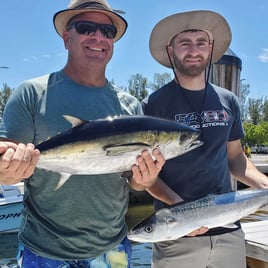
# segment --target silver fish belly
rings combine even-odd
[[[128,234],[129,239],[138,242],[157,242],[178,239],[201,227],[216,228],[214,227],[236,228],[238,227],[234,223],[240,219],[254,212],[268,203],[268,189],[261,189],[257,190],[244,190],[217,195],[210,195],[204,198],[192,202],[179,204],[173,207],[161,209],[132,228],[131,229]]]

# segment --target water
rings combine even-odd
[[[18,242],[16,233],[11,234],[0,234],[0,268],[16,268],[16,260],[15,260]],[[132,267],[142,268],[146,268],[151,267],[150,263],[151,259],[151,243],[133,243],[132,246],[133,251],[132,258]],[[129,227],[131,227],[141,220],[150,215],[153,211],[152,205],[148,204],[146,205],[138,205],[130,207],[126,218],[128,223]],[[268,220],[268,206],[263,209],[256,212],[256,213],[249,216],[243,219],[243,221],[251,221]]]

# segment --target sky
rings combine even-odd
[[[255,98],[267,97],[268,91],[268,0],[247,1],[243,0],[189,0],[185,1],[179,0],[109,0],[109,4],[115,9],[119,9],[125,12],[123,16],[128,22],[128,28],[126,34],[115,44],[113,57],[108,65],[106,74],[108,79],[113,81],[119,86],[127,87],[129,78],[138,73],[152,81],[155,73],[172,73],[170,69],[162,66],[153,59],[149,50],[149,36],[156,23],[165,17],[175,13],[201,9],[218,12],[226,18],[232,30],[232,40],[230,48],[242,61],[242,71],[240,77],[243,83],[250,85],[250,97]],[[59,70],[65,66],[67,59],[67,52],[64,47],[62,40],[54,30],[53,22],[53,16],[57,11],[67,8],[69,0],[15,0],[11,1],[1,1],[1,14],[0,19],[1,31],[0,54],[0,89],[4,83],[15,89],[22,81]]]

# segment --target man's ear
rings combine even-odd
[[[168,53],[169,57],[173,64],[173,59],[174,51],[172,46],[171,45],[167,45],[166,48],[166,52]]]
[[[70,41],[69,32],[68,31],[64,31],[62,36],[66,50],[67,49],[69,48],[69,39]]]

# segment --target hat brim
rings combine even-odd
[[[98,12],[107,15],[111,20],[113,24],[116,28],[117,29],[117,33],[114,39],[114,42],[118,40],[123,36],[125,32],[127,27],[127,23],[125,19],[119,15],[111,11],[95,8],[91,8],[89,9],[68,9],[57,12],[54,16],[53,19],[54,26],[57,33],[62,37],[62,36],[65,30],[66,32],[66,27],[71,18],[72,18],[77,15],[84,13],[93,12]]]
[[[153,29],[151,34],[149,43],[150,51],[155,60],[166,67],[171,68],[170,61],[167,54],[166,47],[169,43],[171,38],[177,34],[187,30],[196,29],[205,31],[211,33],[214,41],[214,45],[212,59],[212,63],[214,63],[221,58],[228,48],[231,42],[232,34],[229,26],[226,20],[222,16],[217,13],[211,11],[201,10],[199,11],[195,11],[180,13],[175,14],[167,17],[158,22]]]

